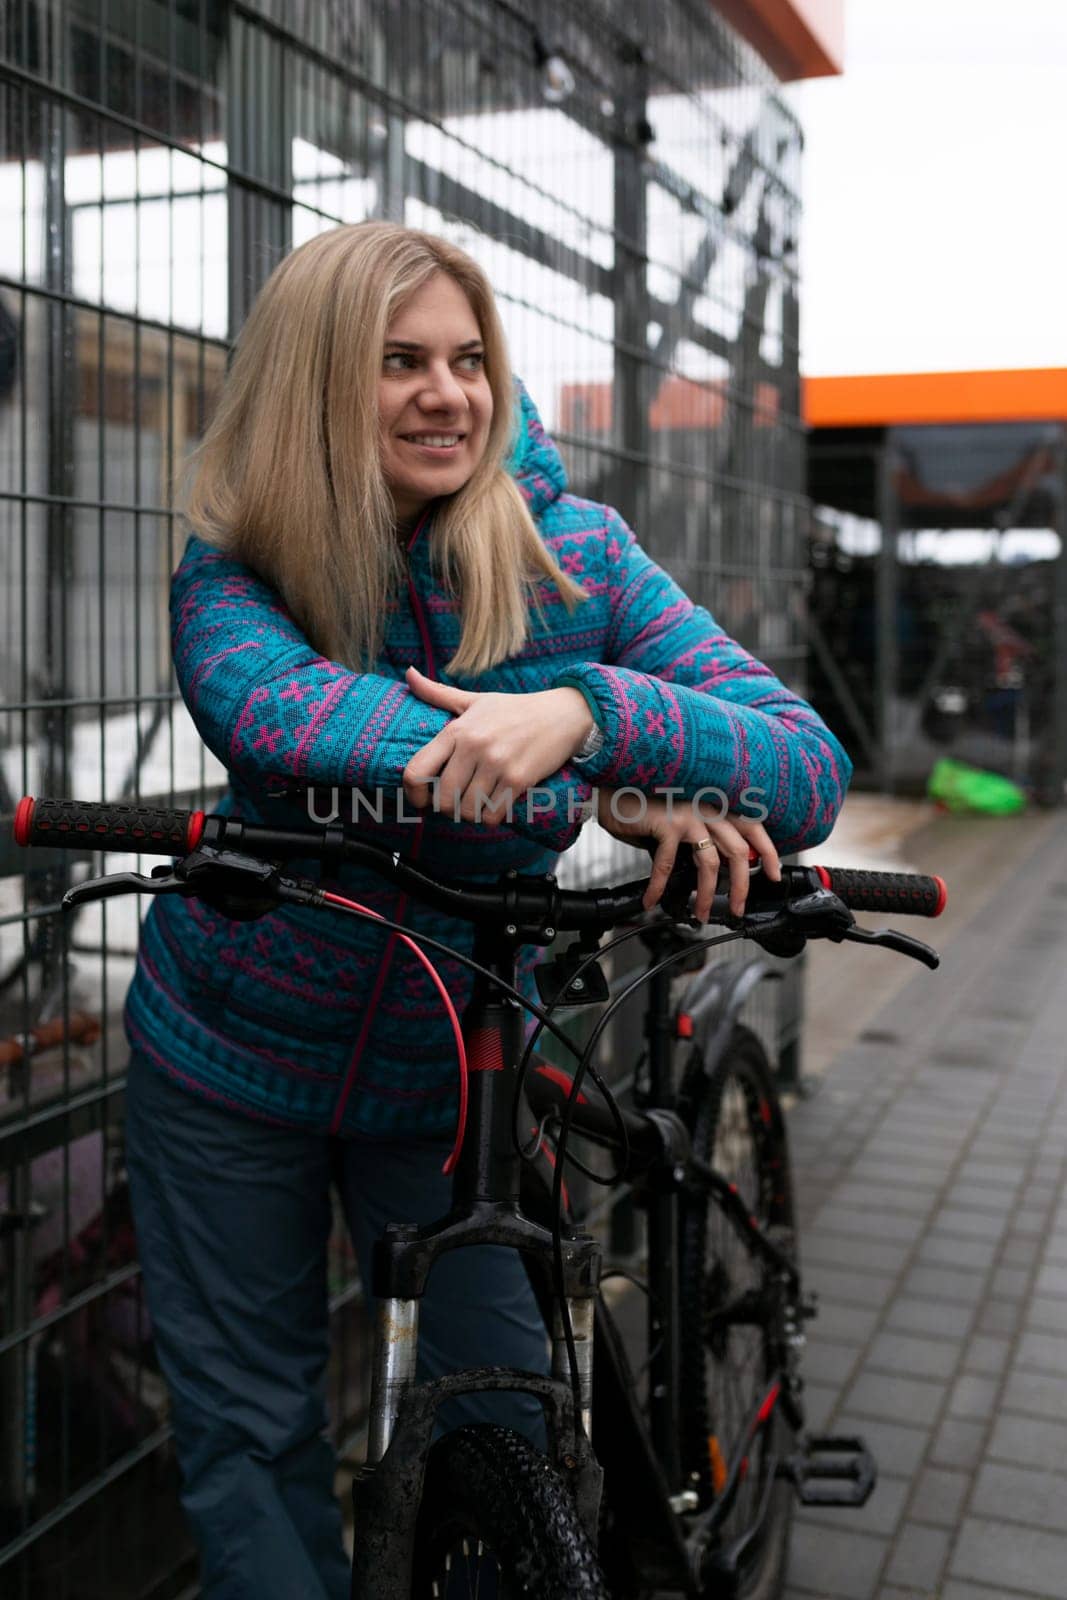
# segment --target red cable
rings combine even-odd
[[[447,990],[436,968],[422,949],[408,935],[397,933],[399,938],[415,955],[427,970],[442,999],[453,1030],[459,1058],[460,1076],[458,1125],[454,1145],[442,1168],[444,1174],[450,1174],[454,1169],[463,1146],[468,1105],[468,1065],[460,1021]],[[323,891],[323,900],[359,912],[375,920],[384,921],[380,914],[352,900],[331,892]]]

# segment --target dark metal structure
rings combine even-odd
[[[890,792],[922,789],[937,759],[946,755],[1011,778],[1045,803],[1062,803],[1067,779],[1067,651],[1062,640],[1067,594],[1067,425],[1053,420],[910,426],[816,428],[809,440],[809,488],[813,502],[811,603],[805,621],[811,653],[809,686],[814,703],[856,754],[859,777]]]
[[[338,222],[390,216],[449,235],[483,260],[500,295],[515,363],[566,454],[574,490],[617,503],[649,549],[732,632],[795,684],[805,661],[801,614],[808,520],[798,402],[796,245],[801,134],[764,65],[703,0],[528,0],[37,0],[10,0],[0,15],[0,806],[8,820],[21,792],[210,803],[222,776],[177,700],[169,665],[166,587],[184,538],[171,508],[171,474],[214,406],[231,341],[262,281],[285,251]],[[125,1051],[119,1019],[136,943],[136,911],[93,909],[62,925],[55,908],[69,877],[90,871],[91,858],[24,863],[0,825],[0,1583],[6,1597],[160,1597],[195,1591],[168,1448],[165,1395],[154,1369],[122,1178],[121,1111]],[[363,1407],[358,1275],[340,1239],[330,1272],[337,1332],[331,1381],[341,1450],[357,1431]],[[761,1023],[788,1055],[800,1029],[797,984],[788,983],[783,1007]],[[573,876],[611,870],[592,835],[567,860]]]

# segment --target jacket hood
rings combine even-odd
[[[545,430],[535,406],[521,381],[515,378],[516,407],[516,437],[506,465],[527,501],[532,515],[536,518],[567,489],[566,471],[558,449]]]

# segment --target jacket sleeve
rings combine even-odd
[[[251,570],[193,536],[174,576],[171,593],[172,640],[175,668],[181,692],[202,740],[232,773],[254,788],[285,780],[398,794],[407,762],[451,720],[449,714],[416,698],[400,680],[373,673],[357,673],[318,654],[293,621],[276,592]],[[581,802],[591,789],[582,776],[566,767],[540,787],[553,793],[553,808],[543,793],[532,806],[515,806],[513,831],[556,851],[566,848],[581,828]]]
[[[691,798],[705,786],[724,793],[731,811],[755,817],[763,809],[768,830],[782,853],[816,844],[827,836],[840,809],[852,767],[843,748],[810,706],[720,629],[706,609],[693,605],[676,583],[647,556],[623,521],[613,512],[605,536],[612,610],[604,664],[584,663],[570,667],[555,681],[580,688],[606,737],[600,752],[580,766],[595,783],[643,790],[672,787]]]

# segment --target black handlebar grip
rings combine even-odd
[[[142,852],[166,855],[184,854],[195,848],[203,831],[205,813],[113,803],[95,803],[66,800],[39,800],[26,796],[20,801],[15,813],[14,838],[22,846],[47,845],[52,847]]]
[[[940,916],[947,902],[947,888],[941,877],[913,874],[817,867],[817,872],[824,886],[836,894],[845,905],[854,910],[932,917]]]

